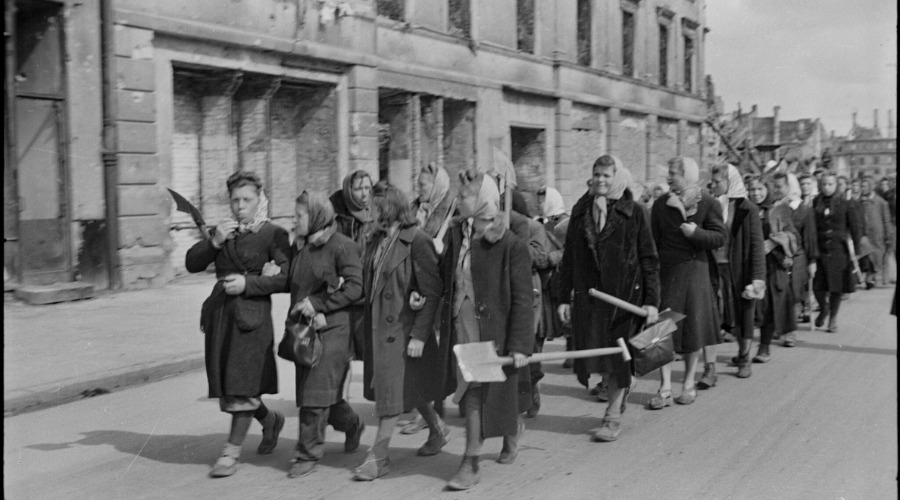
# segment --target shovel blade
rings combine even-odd
[[[501,361],[496,352],[496,348],[493,342],[478,342],[476,343],[458,344],[453,347],[460,372],[466,382],[505,382],[506,377],[501,366]]]
[[[657,323],[661,323],[665,321],[670,320],[673,324],[680,321],[686,317],[684,314],[668,309],[659,313]]]

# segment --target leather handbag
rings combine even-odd
[[[655,324],[636,335],[629,340],[635,373],[638,376],[642,376],[655,370],[673,361],[675,357],[672,333],[678,328],[673,322],[664,322]]]
[[[300,366],[311,368],[315,367],[321,358],[323,348],[320,334],[312,325],[287,319],[283,337],[279,344],[277,352],[279,357],[293,362]]]

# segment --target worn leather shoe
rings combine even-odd
[[[355,427],[346,433],[344,448],[345,453],[352,453],[359,447],[360,443],[361,437],[365,429],[365,425],[361,417],[357,415],[357,423]]]
[[[449,427],[442,423],[440,427],[440,432],[432,436],[430,435],[425,444],[416,452],[420,456],[432,456],[438,454],[441,450],[449,441],[448,437],[450,433]]]
[[[390,472],[389,464],[390,462],[389,457],[380,458],[380,459],[374,457],[376,456],[369,454],[363,463],[354,470],[354,479],[358,481],[371,481],[377,478],[385,475]]]
[[[695,401],[697,396],[697,392],[696,387],[693,387],[689,389],[684,389],[680,395],[674,399],[676,403],[682,405],[687,405],[691,404]]]
[[[738,371],[737,376],[739,378],[748,378],[752,375],[752,371],[751,364],[752,364],[749,359],[745,359],[740,362]]]
[[[620,425],[619,421],[615,420],[604,419],[600,428],[596,429],[593,434],[592,440],[598,442],[611,442],[616,440],[620,433]]]
[[[517,434],[514,436],[504,436],[503,441],[503,446],[497,462],[501,464],[510,464],[514,462],[518,452],[518,444],[525,431],[525,425],[523,420],[519,417],[517,428]]]
[[[216,461],[208,476],[215,478],[227,477],[236,473],[238,466],[238,460],[235,458],[227,455],[223,455]]]
[[[704,373],[697,385],[702,389],[707,389],[715,386],[717,381],[716,367],[715,363],[706,363],[704,369]]]
[[[257,453],[262,455],[271,454],[277,445],[280,433],[285,423],[285,416],[279,412],[272,410],[271,412],[274,416],[274,423],[269,429],[263,428],[263,438],[258,446]]]
[[[828,318],[828,312],[824,310],[821,310],[817,316],[814,323],[815,327],[820,328],[824,326],[826,318]]]
[[[838,331],[838,327],[836,319],[836,317],[831,317],[826,331],[830,333],[837,333]]]
[[[666,391],[664,392],[660,392],[649,401],[648,405],[648,409],[655,410],[661,409],[668,406],[671,406],[673,401],[671,391]]]
[[[791,333],[787,333],[784,337],[783,346],[786,347],[794,347],[796,344],[796,332],[789,332]]]
[[[538,384],[535,383],[532,387],[532,403],[531,407],[527,410],[526,415],[527,418],[535,418],[540,410],[541,404],[541,399]]]
[[[303,461],[295,459],[288,473],[288,478],[298,478],[306,476],[315,471],[316,465],[316,461]]]
[[[460,468],[454,477],[448,482],[447,487],[452,490],[460,491],[469,489],[478,483],[480,479],[479,468],[479,456],[464,456]]]
[[[427,424],[424,419],[421,415],[417,415],[416,418],[404,426],[401,430],[401,434],[409,435],[417,433],[422,430],[427,428]]]
[[[769,345],[760,344],[757,355],[753,357],[753,362],[760,363],[765,363],[771,360]]]

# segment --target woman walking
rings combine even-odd
[[[273,452],[284,423],[283,415],[265,407],[260,395],[277,393],[277,377],[273,347],[273,329],[270,294],[283,290],[289,262],[289,239],[285,230],[269,222],[267,214],[267,202],[258,176],[251,172],[239,171],[229,177],[226,183],[233,219],[226,219],[217,225],[213,236],[194,245],[186,254],[186,269],[193,273],[204,272],[210,264],[215,263],[217,281],[201,312],[201,327],[205,334],[205,359],[210,398],[218,398],[221,411],[232,414],[231,430],[222,455],[209,473],[213,477],[227,477],[236,472],[243,442],[254,417],[263,425],[263,438],[257,450],[260,455]],[[282,272],[274,276],[261,276],[263,265],[273,260]]]
[[[813,282],[813,290],[821,311],[815,319],[815,326],[821,328],[828,319],[827,332],[838,332],[837,320],[842,294],[855,292],[853,268],[848,249],[848,240],[852,240],[853,245],[858,248],[861,232],[861,225],[851,201],[845,199],[837,189],[837,178],[833,172],[825,172],[822,177],[820,185],[820,194],[813,200],[813,209],[815,216],[819,255],[817,270]]]
[[[643,308],[647,311],[647,324],[657,320],[660,293],[659,262],[646,211],[633,200],[629,185],[632,177],[616,156],[603,155],[594,164],[591,189],[576,203],[573,211],[563,259],[560,265],[559,314],[561,321],[572,323],[575,346],[577,350],[616,347],[618,339],[629,340],[646,320],[618,307],[590,297],[589,290],[593,288]],[[594,441],[615,441],[620,433],[620,425],[632,379],[631,365],[618,356],[602,356],[575,360],[574,369],[579,378],[586,386],[590,373],[599,373],[609,383],[609,404],[600,427],[593,432]]]
[[[789,206],[777,203],[767,184],[757,176],[752,176],[748,183],[749,199],[759,207],[759,215],[762,225],[764,248],[766,255],[766,292],[762,300],[757,302],[756,321],[760,329],[760,343],[757,356],[753,358],[753,362],[764,363],[771,359],[770,345],[775,335],[792,335],[796,328],[796,321],[790,275],[793,264],[793,257],[797,250],[799,239],[794,228],[792,219],[793,215]],[[777,191],[787,191],[787,177],[783,174],[775,174],[773,182]]]
[[[441,377],[440,353],[434,330],[434,320],[439,304],[442,286],[438,268],[438,258],[431,238],[417,227],[404,194],[390,184],[383,193],[373,198],[379,213],[379,225],[366,252],[364,271],[366,296],[364,394],[367,399],[375,402],[375,413],[379,418],[378,433],[366,459],[355,471],[356,480],[372,480],[389,473],[388,447],[400,414],[416,408],[430,430],[428,439],[418,451],[419,456],[436,455],[447,442],[449,431],[431,405],[432,401],[443,399]],[[421,300],[409,300],[415,290]]]
[[[725,244],[727,236],[719,203],[709,194],[701,192],[699,185],[699,167],[693,159],[686,157],[673,157],[668,164],[668,183],[672,191],[656,201],[651,214],[651,227],[660,259],[661,309],[673,309],[686,315],[673,334],[675,352],[683,355],[685,366],[683,391],[674,401],[680,404],[693,404],[697,394],[694,378],[696,374],[700,349],[719,343],[720,322],[716,305],[716,299],[710,275],[710,263],[716,264],[710,253]],[[648,405],[649,409],[661,409],[672,404],[671,376],[672,362],[661,368],[661,387],[658,395],[651,399]]]
[[[778,201],[791,209],[793,226],[799,239],[794,257],[790,277],[795,312],[795,316],[800,318],[802,323],[810,321],[808,306],[810,299],[808,289],[809,280],[815,274],[816,266],[815,261],[818,257],[818,249],[815,225],[815,217],[811,207],[803,203],[800,182],[794,174],[788,173],[786,175],[787,185],[783,184],[779,181],[775,183],[773,194]],[[783,342],[784,347],[792,347],[796,345],[796,332],[792,332],[785,335]],[[775,180],[780,177],[776,175]]]
[[[531,272],[531,261],[527,242],[521,241],[506,228],[499,213],[500,195],[494,180],[488,176],[469,172],[461,174],[462,185],[459,196],[460,217],[456,219],[444,240],[446,253],[440,264],[443,287],[442,329],[441,334],[442,366],[447,377],[446,394],[455,392],[454,401],[463,405],[466,423],[466,448],[460,469],[448,484],[449,489],[462,490],[470,488],[479,481],[479,461],[484,438],[504,436],[504,443],[498,462],[506,464],[513,462],[518,452],[518,441],[524,431],[524,420],[519,416],[518,391],[520,368],[525,366],[534,344]],[[507,378],[505,382],[467,383],[459,375],[452,349],[455,344],[493,340],[500,355],[514,357],[514,366],[503,367]]]
[[[289,274],[289,287],[292,305],[288,316],[301,315],[318,329],[322,345],[321,358],[313,368],[296,364],[296,403],[299,408],[299,437],[289,477],[301,477],[315,471],[316,462],[324,456],[325,431],[328,425],[346,434],[344,449],[347,454],[357,450],[364,427],[364,422],[343,398],[343,386],[350,367],[350,318],[349,307],[363,297],[362,268],[356,243],[336,230],[334,209],[325,194],[305,190],[295,201],[295,229],[296,237]]]

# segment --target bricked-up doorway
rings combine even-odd
[[[403,189],[403,184],[409,184],[412,177],[413,127],[412,101],[413,95],[408,93],[396,90],[381,88],[379,94],[378,120],[379,126],[379,180],[385,180]]]
[[[74,278],[69,227],[67,148],[65,117],[66,108],[62,4],[40,1],[15,3],[14,39],[7,41],[8,49],[13,45],[15,70],[12,113],[14,119],[7,122],[12,128],[5,135],[6,162],[5,175],[4,262],[7,273],[27,284],[47,284],[70,281]]]
[[[511,159],[515,168],[517,180],[518,190],[531,193],[530,199],[535,199],[537,190],[546,184],[546,129],[535,128],[511,127]]]
[[[314,190],[329,194],[339,188],[336,99],[334,85],[291,80],[275,76],[177,64],[174,69],[171,187],[196,205],[210,226],[231,215],[225,183],[228,176],[240,169],[255,171],[262,179],[269,202],[269,217],[275,223],[292,230],[295,198],[304,190]],[[183,272],[185,253],[200,237],[189,215],[172,210],[170,235],[174,244],[170,261],[176,272]]]

